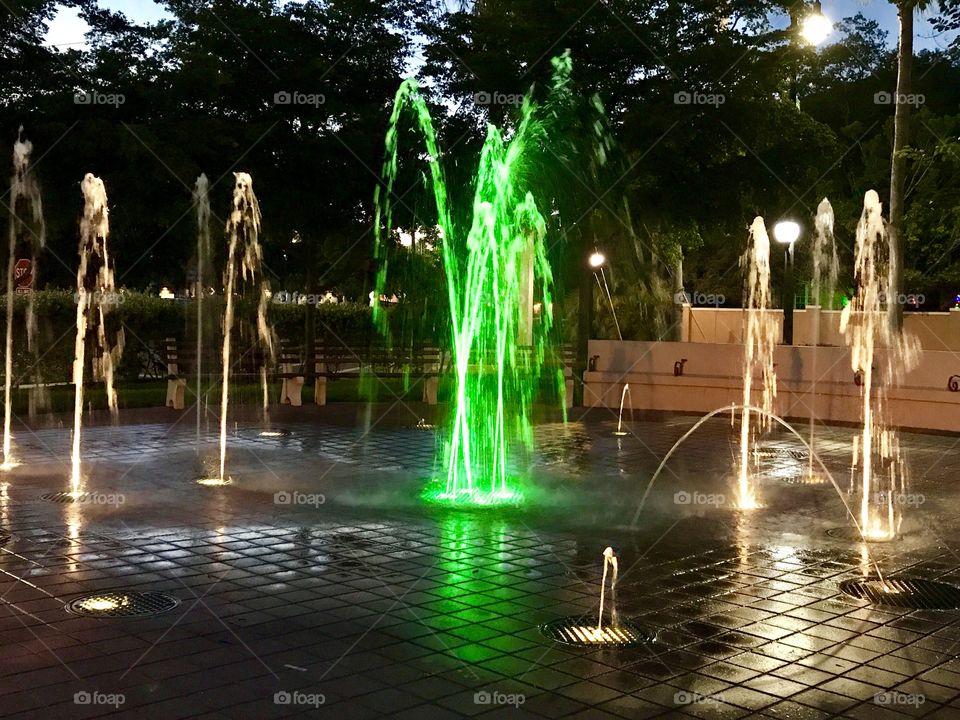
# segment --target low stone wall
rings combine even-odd
[[[697,343],[736,344],[743,342],[744,312],[741,308],[713,308],[684,306],[681,336],[682,341]],[[904,329],[918,338],[923,349],[937,351],[960,351],[960,311],[935,313],[907,312],[904,317]],[[794,315],[794,344],[799,345],[822,345],[842,347],[845,343],[839,329],[841,312],[836,310],[823,310],[813,305],[803,310],[795,310]],[[778,328],[778,338],[781,333],[783,310],[768,310]]]
[[[729,343],[645,342],[590,340],[589,356],[595,358],[594,369],[584,374],[586,406],[618,408],[624,383],[629,383],[631,390],[627,405],[637,410],[655,410],[706,413],[726,405],[742,402],[743,345]],[[784,417],[807,418],[812,414],[822,421],[860,423],[862,407],[861,387],[856,384],[848,350],[843,347],[778,346],[774,355],[778,385],[775,412]],[[905,374],[897,386],[884,374],[882,354],[876,360],[878,382],[886,387],[891,421],[899,427],[960,432],[960,393],[949,389],[952,379],[960,384],[960,353],[925,350],[920,354],[917,366]],[[675,364],[683,360],[681,375],[675,375]],[[759,403],[759,392],[753,402]]]

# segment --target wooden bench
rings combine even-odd
[[[436,405],[439,378],[443,370],[443,353],[435,347],[427,346],[413,348],[387,347],[383,345],[348,346],[340,342],[321,341],[315,346],[312,359],[315,375],[315,404],[326,405],[328,379],[357,378],[368,375],[378,378],[415,378],[424,380],[423,401],[431,405]],[[276,375],[283,381],[280,401],[295,406],[302,405],[301,395],[305,380],[306,359],[302,350],[292,344],[281,341],[281,351],[278,359],[279,371]]]
[[[174,338],[167,338],[164,346],[167,370],[167,383],[166,406],[180,410],[185,408],[185,392],[188,383],[197,377],[198,362],[201,377],[222,379],[222,346],[218,344],[204,346],[198,356],[196,343],[181,342]],[[245,347],[234,344],[231,349],[231,380],[260,380],[267,368],[266,356],[259,347]]]

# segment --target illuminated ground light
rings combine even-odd
[[[421,498],[429,503],[461,507],[481,507],[514,506],[520,505],[523,501],[524,496],[520,491],[510,488],[495,491],[471,490],[464,489],[453,492],[448,491],[445,482],[430,482],[421,494]]]
[[[576,646],[617,646],[622,647],[646,644],[654,641],[654,636],[643,630],[631,621],[620,621],[614,624],[605,625],[598,629],[596,618],[582,617],[578,616],[559,619],[540,627],[541,633],[550,640]]]
[[[13,459],[11,460],[0,463],[0,472],[5,472],[10,471],[21,465],[21,463]]]
[[[67,611],[75,614],[93,617],[116,618],[158,615],[174,609],[180,604],[178,599],[172,596],[156,592],[130,592],[121,591],[94,594],[75,599],[66,604]]]
[[[266,430],[259,431],[259,437],[268,438],[277,438],[289,436],[291,434],[289,430],[285,429],[270,429]]]
[[[944,583],[929,580],[912,578],[863,578],[845,581],[840,584],[839,589],[848,596],[877,605],[908,609],[960,609],[960,588]]]
[[[194,480],[197,484],[210,487],[227,486],[233,484],[233,479],[230,477],[223,478],[211,477],[201,477]]]

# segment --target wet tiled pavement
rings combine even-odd
[[[900,541],[869,546],[831,537],[825,531],[846,525],[841,497],[831,485],[798,484],[808,460],[796,438],[774,433],[763,446],[765,508],[745,515],[726,507],[734,436],[728,419],[711,421],[672,458],[632,530],[631,519],[655,467],[694,419],[630,422],[627,437],[614,437],[609,417],[538,427],[538,451],[524,469],[531,478],[526,509],[468,512],[421,506],[416,497],[423,480],[434,473],[436,438],[431,430],[397,427],[356,428],[290,417],[283,438],[261,438],[256,427],[242,425],[231,434],[231,487],[202,487],[192,482],[216,451],[205,431],[198,447],[193,427],[161,423],[92,428],[83,433],[87,502],[56,504],[39,497],[66,488],[69,433],[50,429],[16,436],[21,467],[6,476],[0,499],[0,565],[0,705],[4,718],[89,717],[114,713],[140,718],[328,716],[342,718],[579,717],[822,718],[960,717],[960,610],[912,611],[867,605],[839,593],[838,582],[870,573],[874,562],[885,572],[960,584],[955,437],[905,435],[913,499]],[[632,648],[581,649],[547,641],[537,627],[560,617],[597,613],[603,551],[609,544],[619,556],[618,612],[656,635],[656,642]],[[90,618],[66,612],[64,604],[85,594],[117,590],[163,592],[179,599],[179,607],[159,616],[120,619]],[[849,429],[819,428],[816,447],[844,492],[849,481]],[[709,505],[676,500],[681,494],[714,498]]]

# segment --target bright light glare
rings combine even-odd
[[[589,258],[589,263],[591,267],[596,268],[600,267],[606,263],[606,256],[599,252],[594,252]]]
[[[774,235],[777,242],[784,244],[791,244],[796,241],[799,237],[801,229],[798,223],[791,221],[780,221],[774,227]]]
[[[815,12],[804,19],[801,26],[801,35],[810,44],[816,46],[824,42],[831,33],[833,28],[832,24],[828,18],[821,13]]]

